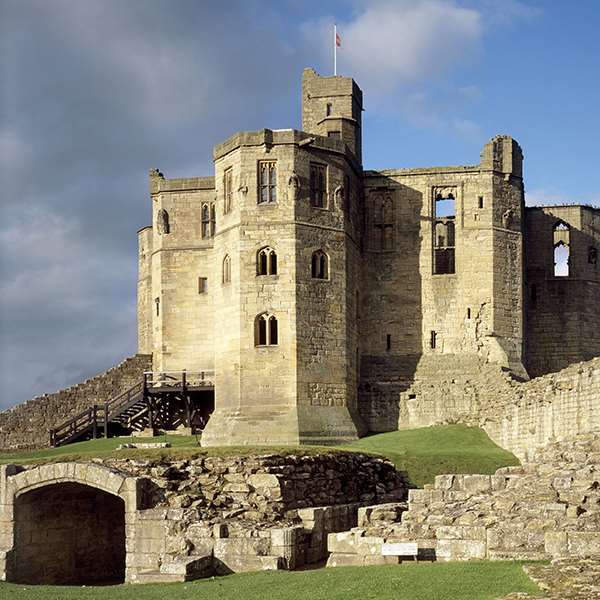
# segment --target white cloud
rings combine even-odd
[[[338,29],[342,38],[342,46],[338,52],[339,70],[352,74],[369,93],[369,98],[383,96],[391,91],[398,85],[435,78],[438,74],[453,68],[477,52],[483,30],[482,17],[478,11],[441,0],[398,1],[382,0],[371,4],[350,21],[339,23]],[[331,21],[321,20],[315,23],[304,24],[305,35],[317,42],[329,41]]]
[[[600,207],[600,196],[587,194],[582,196],[578,195],[566,195],[562,190],[547,188],[535,188],[530,191],[526,190],[525,195],[525,199],[526,205],[531,206],[585,204]]]

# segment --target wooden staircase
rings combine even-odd
[[[94,439],[101,436],[108,437],[110,433],[115,431],[124,432],[140,431],[146,428],[173,428],[181,424],[191,428],[196,413],[202,408],[198,403],[199,392],[214,390],[214,371],[202,371],[194,373],[182,371],[180,372],[145,372],[143,378],[124,392],[101,405],[94,405],[70,418],[56,428],[50,430],[50,446],[55,447],[79,441]]]

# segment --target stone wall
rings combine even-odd
[[[551,441],[565,439],[580,433],[600,431],[600,358],[572,365],[557,373],[553,373],[525,382],[516,381],[508,371],[472,355],[445,355],[433,358],[425,356],[411,363],[414,372],[410,381],[402,370],[392,371],[394,376],[361,388],[361,415],[371,429],[377,431],[388,431],[459,422],[483,428],[497,444],[523,458],[533,450]],[[381,363],[380,371],[383,378],[385,364]]]
[[[494,560],[546,560],[552,558],[600,557],[600,435],[587,434],[566,442],[552,444],[537,452],[532,463],[499,469],[495,475],[443,475],[436,477],[435,484],[426,486],[424,490],[410,490],[408,505],[401,503],[360,509],[357,528],[329,536],[330,565],[396,563],[410,557],[398,550],[400,544],[416,544],[416,555],[426,559],[449,560],[487,559]]]
[[[199,456],[188,460],[170,461],[167,456],[144,460],[120,458],[94,459],[93,463],[62,463],[24,467],[9,465],[0,468],[0,575],[12,580],[23,580],[73,583],[74,545],[95,535],[102,538],[98,552],[90,545],[84,556],[95,554],[99,561],[103,560],[104,528],[122,523],[124,512],[126,556],[122,557],[114,549],[114,561],[105,570],[108,574],[126,565],[126,580],[131,582],[180,581],[211,574],[245,570],[294,568],[326,558],[326,534],[355,526],[359,507],[372,503],[406,500],[408,481],[389,461],[361,454],[336,452],[327,454],[297,455]],[[29,551],[23,539],[37,540],[41,532],[38,526],[54,523],[55,497],[63,503],[63,525],[52,528],[53,534],[61,538],[66,558],[64,562],[53,560],[40,546],[35,570],[37,576],[19,571],[18,559]],[[106,509],[120,514],[109,515],[94,509],[96,496],[102,500]],[[78,539],[69,523],[76,523],[81,532]],[[106,524],[99,523],[97,513],[106,517]],[[118,511],[114,508],[119,497],[123,500]],[[88,575],[85,569],[79,575],[82,582]],[[115,544],[123,537],[115,530]],[[106,501],[105,494],[114,495],[111,502]]]
[[[42,395],[5,411],[0,412],[0,449],[16,449],[46,446],[50,443],[48,431],[78,413],[95,404],[100,405],[123,392],[142,379],[143,372],[152,369],[151,355],[138,354],[125,360],[118,365],[81,383],[51,394]]]

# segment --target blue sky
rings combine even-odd
[[[302,67],[312,66],[324,75],[332,72],[332,23],[337,21],[343,43],[338,55],[339,74],[354,76],[364,92],[364,167],[377,168],[477,163],[484,143],[496,133],[510,134],[521,143],[525,156],[525,183],[528,203],[582,202],[600,205],[596,176],[599,170],[600,107],[600,0],[495,0],[256,1],[203,2],[187,0],[0,0],[0,65],[3,71],[0,104],[0,174],[3,184],[3,216],[0,222],[0,408],[81,380],[135,352],[136,230],[150,222],[147,169],[158,166],[168,177],[207,175],[211,173],[211,147],[238,130],[300,126],[300,79]]]

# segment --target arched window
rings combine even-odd
[[[312,253],[311,270],[312,278],[317,279],[329,279],[329,258],[327,254],[321,250],[318,250]]]
[[[278,324],[276,316],[266,313],[262,313],[255,318],[255,346],[272,346],[278,344]]]
[[[554,266],[554,277],[564,277],[569,276],[570,268],[570,227],[563,221],[559,221],[554,225],[553,232],[553,244]]]
[[[257,275],[277,275],[277,256],[275,251],[269,247],[265,247],[257,252]]]
[[[231,282],[231,259],[229,255],[226,255],[223,260],[222,273],[222,283],[227,284]]]

